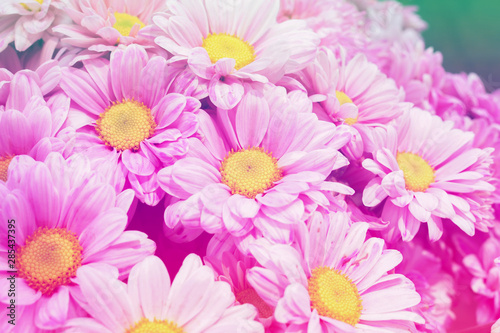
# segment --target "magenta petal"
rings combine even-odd
[[[27,105],[32,96],[43,96],[39,87],[39,81],[38,77],[34,72],[28,71],[23,71],[16,74],[13,78],[11,82],[11,92],[5,106],[7,110],[8,109],[16,109],[20,111]]]
[[[169,94],[163,97],[156,106],[152,109],[157,125],[157,129],[161,129],[167,127],[176,120],[183,111],[186,105],[186,97],[180,94],[174,94]]]
[[[240,80],[230,76],[222,77],[216,75],[210,81],[208,89],[210,98],[213,104],[219,108],[224,109],[232,109],[239,103],[243,96],[244,92],[244,88]]]
[[[151,175],[155,171],[155,167],[149,160],[141,151],[137,152],[133,152],[130,150],[126,150],[122,152],[122,161],[126,168],[131,172],[137,175],[142,176],[147,176]]]
[[[69,297],[69,288],[66,286],[60,286],[54,294],[49,297],[44,296],[37,303],[37,307],[35,319],[35,324],[40,328],[50,330],[58,328],[65,324],[68,314],[68,309],[70,300]]]
[[[84,259],[82,263],[86,263],[85,259],[93,254],[98,252],[107,247],[111,243],[119,237],[125,228],[128,220],[126,213],[121,208],[114,208],[102,213],[98,216],[82,231],[79,237],[79,241],[84,250],[83,254]]]
[[[53,183],[51,174],[46,165],[42,164],[38,164],[33,167],[24,179],[28,194],[28,197],[32,204],[33,209],[36,215],[37,225],[51,227],[58,225],[61,211],[61,199]]]
[[[8,154],[26,154],[35,144],[32,132],[31,131],[31,127],[27,118],[19,111],[12,109],[4,112],[0,120],[0,128],[2,132],[3,139],[1,139],[4,151]]]

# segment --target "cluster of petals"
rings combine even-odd
[[[58,89],[61,72],[54,62],[47,62],[36,71],[23,70],[14,74],[6,70],[0,72],[0,129],[2,133],[0,140],[0,160],[2,164],[0,178],[5,182],[10,159],[18,155],[28,155],[38,160],[42,160],[52,151],[58,151],[62,153],[67,149],[68,142],[71,136],[71,130],[66,129],[64,125],[68,116],[70,106],[68,97]]]
[[[493,80],[471,73],[449,74],[443,66],[443,55],[426,45],[421,33],[428,25],[416,13],[417,8],[391,0],[5,0],[0,7],[0,192],[0,310],[0,332],[168,332],[172,333],[269,332],[456,332],[471,325],[500,333],[500,92]],[[15,278],[16,295],[7,294]]]
[[[157,174],[161,188],[174,197],[165,211],[165,222],[168,227],[174,228],[179,222],[189,229],[202,229],[210,233],[227,231],[236,237],[262,236],[279,243],[291,242],[294,227],[320,206],[324,207],[337,206],[331,191],[352,195],[352,189],[342,184],[325,180],[332,171],[346,165],[348,160],[337,150],[347,143],[351,135],[341,127],[317,119],[316,115],[289,103],[278,103],[287,97],[286,91],[277,87],[272,87],[263,91],[254,90],[246,94],[236,108],[231,110],[218,109],[215,118],[200,110],[200,131],[203,139],[194,138],[190,140],[190,148],[186,157],[163,169]],[[261,149],[261,154],[271,154],[276,161],[274,168],[281,170],[283,176],[266,189],[252,197],[240,193],[222,181],[222,163],[230,153],[254,148]],[[252,160],[247,162],[251,168]]]
[[[7,0],[2,3],[0,10],[0,52],[4,51],[9,45],[9,43],[13,42],[17,51],[25,51],[36,42],[40,39],[48,40],[54,35],[53,27],[58,24],[63,22],[65,18],[63,14],[64,5],[62,0],[29,0],[25,1],[11,0]]]
[[[98,57],[118,48],[132,44],[137,44],[145,46],[151,45],[154,41],[141,30],[151,24],[152,14],[165,8],[165,1],[154,0],[143,3],[131,0],[69,0],[64,7],[65,12],[71,20],[66,23],[57,25],[53,30],[63,36],[60,41],[65,45],[69,45],[80,50],[79,54],[72,60],[73,64],[79,61]]]
[[[314,58],[320,38],[307,26],[304,20],[290,20],[277,24],[277,17],[281,3],[277,0],[238,1],[234,0],[188,0],[184,1],[170,0],[167,13],[159,13],[152,18],[159,33],[154,42],[173,55],[171,62],[183,61],[200,78],[208,81],[208,94],[211,100],[217,107],[228,109],[234,108],[242,98],[245,91],[243,85],[244,81],[269,82],[277,82],[286,74],[293,73],[303,68]],[[238,40],[238,44],[247,43],[249,59],[239,64],[231,57],[212,58],[203,45],[209,37],[221,37],[222,34]],[[233,47],[228,44],[219,47]],[[231,16],[231,20],[225,19]]]
[[[109,61],[101,58],[85,60],[83,69],[65,68],[60,88],[71,98],[72,106],[68,118],[67,125],[75,129],[76,133],[74,152],[87,154],[94,162],[103,161],[108,168],[109,181],[120,190],[124,187],[126,179],[139,199],[150,205],[155,205],[163,198],[164,193],[159,187],[156,174],[161,169],[186,154],[188,146],[187,138],[195,134],[198,128],[197,113],[201,104],[197,99],[169,90],[178,71],[168,66],[165,59],[157,56],[149,57],[144,49],[136,45],[130,45],[124,50],[116,50]],[[98,119],[102,118],[115,105],[133,103],[143,111],[147,109],[155,125],[154,133],[140,142],[139,146],[134,148],[120,149],[105,141],[96,129]]]
[[[26,264],[27,278],[17,276],[16,283],[18,314],[18,326],[12,326],[6,321],[2,321],[1,332],[15,332],[14,328],[23,331],[28,331],[35,327],[42,329],[55,329],[64,325],[67,319],[80,311],[74,298],[78,291],[78,287],[72,279],[61,283],[52,282],[52,288],[48,290],[39,288],[39,281],[43,280],[50,285],[43,277],[42,268],[50,266],[57,273],[58,267],[64,266],[62,255],[57,252],[66,249],[61,243],[45,243],[37,237],[49,231],[61,231],[73,234],[81,249],[81,260],[77,263],[76,272],[85,267],[99,267],[103,264],[113,265],[118,271],[121,278],[125,278],[134,264],[155,252],[155,245],[144,233],[131,230],[125,231],[128,219],[127,213],[133,200],[133,193],[129,190],[117,194],[111,185],[103,182],[101,177],[91,170],[88,159],[77,155],[66,160],[58,153],[50,153],[43,162],[38,162],[27,156],[17,156],[11,163],[17,165],[10,170],[7,182],[0,182],[0,215],[4,221],[14,220],[16,226],[15,241],[18,252],[29,243],[37,244],[44,252],[38,252],[28,259],[34,260],[33,267]],[[6,265],[2,265],[0,273],[2,286],[8,289],[8,271],[12,270]],[[3,305],[2,314],[5,316],[9,299],[5,293],[0,300]],[[0,250],[3,257],[7,258],[8,248],[6,243]],[[7,238],[7,223],[1,225],[1,234]],[[16,257],[18,271],[20,258]],[[44,255],[52,260],[44,259]]]
[[[424,319],[409,309],[420,302],[420,297],[411,281],[402,275],[390,273],[402,260],[402,255],[398,251],[385,249],[383,240],[379,238],[365,239],[368,227],[367,223],[355,223],[351,225],[348,216],[343,213],[331,213],[326,216],[318,212],[311,216],[307,226],[301,229],[300,236],[295,246],[270,243],[262,239],[251,245],[250,251],[262,267],[250,268],[247,279],[264,301],[275,308],[274,320],[287,326],[288,331],[324,332],[329,331],[354,332],[361,331],[375,331],[375,327],[384,327],[385,331],[398,332],[406,332],[415,328],[414,323],[424,323]],[[327,297],[328,287],[332,294],[343,293],[342,287],[338,286],[324,278],[320,283],[326,284],[323,289],[324,295],[311,295],[308,288],[314,271],[319,269],[334,271],[356,286],[357,295],[361,302],[361,308],[357,310],[358,319],[355,325],[322,314],[312,303],[322,296]],[[345,316],[350,317],[355,314],[349,305],[340,306],[344,300],[338,300],[338,303],[327,303],[327,307],[350,309]]]
[[[400,235],[404,241],[411,241],[418,231],[422,223],[426,223],[430,240],[436,240],[440,238],[444,230],[443,224],[450,220],[469,235],[473,235],[476,228],[487,231],[489,222],[477,220],[473,212],[473,208],[481,209],[481,205],[472,206],[470,201],[475,194],[492,192],[494,188],[488,181],[491,150],[472,148],[473,133],[453,128],[453,122],[446,121],[425,111],[414,108],[399,118],[394,125],[380,131],[379,141],[372,154],[373,158],[367,158],[362,162],[363,167],[373,173],[376,177],[370,180],[363,192],[363,204],[371,208],[383,202],[382,219],[390,222],[387,232],[388,239],[397,239]]]
[[[186,257],[180,270],[172,281],[164,264],[158,257],[149,256],[132,268],[126,284],[117,279],[118,273],[112,266],[100,270],[94,267],[85,267],[79,270],[76,279],[81,292],[78,302],[92,316],[69,319],[64,327],[73,332],[98,332],[106,333],[135,331],[142,332],[188,332],[192,333],[239,332],[260,333],[264,332],[263,326],[255,320],[256,309],[249,305],[234,305],[235,299],[228,282],[216,281],[214,273],[208,266],[204,266],[198,256],[192,254]]]

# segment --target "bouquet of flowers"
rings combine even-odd
[[[6,0],[0,8],[0,332],[252,333],[257,332],[452,332],[475,327],[475,332],[500,331],[500,262],[500,152],[500,91],[488,92],[476,74],[450,74],[443,69],[441,54],[425,46],[420,33],[426,26],[414,9],[394,1],[358,0]]]

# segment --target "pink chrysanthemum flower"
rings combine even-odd
[[[13,75],[7,71],[0,72],[0,130],[1,134],[0,139],[0,181],[6,181],[10,162],[16,155],[28,155],[37,160],[43,160],[50,151],[63,152],[66,147],[68,134],[63,125],[67,118],[69,110],[69,98],[59,90],[53,90],[59,84],[60,72],[54,63],[46,63],[35,72],[27,70],[23,70]]]
[[[423,318],[408,309],[420,303],[420,296],[415,290],[413,283],[402,275],[387,273],[401,262],[402,256],[397,250],[384,250],[384,240],[377,238],[365,239],[368,227],[367,223],[355,223],[351,225],[346,213],[332,213],[326,216],[316,211],[308,222],[308,226],[301,229],[300,238],[297,249],[289,245],[272,244],[262,238],[250,246],[250,250],[262,267],[250,268],[246,278],[265,302],[276,307],[274,315],[276,321],[288,325],[289,331],[302,332],[354,332],[384,330],[394,332],[408,332],[415,328],[414,322],[423,323]]]
[[[74,58],[73,63],[86,59],[98,57],[104,53],[132,44],[139,44],[145,46],[153,46],[153,40],[148,36],[142,34],[142,29],[150,24],[151,18],[154,13],[163,10],[165,6],[165,0],[154,0],[141,3],[133,0],[69,0],[64,12],[74,21],[70,24],[63,24],[53,27],[55,31],[65,36],[61,42],[82,49],[87,49]]]
[[[63,0],[4,0],[0,9],[0,52],[6,49],[9,43],[13,42],[17,51],[24,51],[39,39],[47,39],[53,36],[52,27],[64,21]]]
[[[180,222],[188,228],[201,228],[210,233],[227,231],[236,237],[244,237],[251,232],[258,236],[262,234],[276,242],[285,243],[291,241],[291,232],[297,223],[319,206],[329,207],[332,203],[329,197],[330,191],[352,194],[352,190],[343,184],[325,181],[331,171],[346,165],[348,160],[336,150],[348,141],[350,136],[340,127],[321,121],[312,113],[300,112],[296,104],[278,93],[284,88],[268,89],[265,96],[257,90],[248,91],[237,108],[230,110],[218,110],[217,121],[200,111],[200,129],[203,140],[191,139],[188,157],[160,171],[158,177],[161,187],[174,198],[165,211],[165,221],[168,228],[173,228]]]
[[[92,59],[84,62],[84,69],[66,68],[60,85],[74,103],[67,125],[77,129],[76,140],[77,148],[93,159],[102,158],[102,162],[112,165],[112,176],[120,173],[118,191],[122,189],[126,179],[140,200],[150,205],[155,205],[164,197],[164,192],[160,189],[156,179],[156,171],[171,164],[186,153],[188,145],[187,138],[195,134],[198,127],[196,115],[201,104],[197,99],[176,93],[168,93],[170,85],[177,72],[168,66],[165,59],[161,57],[153,57],[149,59],[144,49],[137,45],[130,45],[124,50],[117,50],[112,53],[110,62],[104,59]]]
[[[316,61],[307,68],[304,72],[305,83],[310,93],[324,95],[324,100],[321,104],[326,115],[319,115],[323,118],[328,118],[336,124],[346,124],[351,126],[353,137],[350,143],[346,146],[345,150],[353,159],[358,159],[371,144],[370,138],[371,134],[370,128],[386,124],[397,117],[410,108],[410,103],[403,103],[404,92],[397,88],[393,80],[388,78],[378,69],[376,65],[369,62],[363,54],[357,54],[351,61],[346,61],[345,54],[341,49],[341,59],[336,59],[333,53],[327,49],[322,49],[319,53]]]
[[[482,224],[486,221],[476,219],[472,202],[475,196],[488,196],[495,188],[487,182],[491,173],[489,156],[492,150],[472,148],[473,133],[454,129],[452,122],[446,122],[428,112],[414,108],[400,117],[394,127],[388,126],[386,134],[380,136],[373,154],[373,159],[364,159],[362,166],[376,175],[366,186],[363,193],[363,204],[369,207],[374,207],[386,199],[382,213],[382,219],[390,222],[387,236],[394,241],[400,232],[404,241],[410,241],[417,233],[422,223],[427,223],[430,240],[438,240],[443,232],[442,219],[449,219],[469,235],[473,235],[476,228],[486,231],[488,226]]]
[[[293,73],[303,68],[314,58],[319,40],[316,34],[309,29],[305,21],[293,20],[281,23],[276,22],[280,4],[278,0],[235,1],[217,0],[168,1],[169,12],[156,14],[152,19],[161,34],[154,39],[157,44],[174,55],[171,61],[186,61],[192,71],[201,78],[209,81],[208,92],[211,100],[217,107],[228,109],[235,107],[244,94],[242,81],[247,80],[276,83],[284,74]]]
[[[3,221],[14,221],[10,224],[15,228],[15,235],[0,249],[2,260],[0,275],[0,284],[7,288],[7,277],[16,271],[16,289],[17,323],[25,326],[14,326],[18,331],[31,331],[31,327],[54,329],[62,325],[70,315],[76,311],[76,305],[73,298],[77,286],[71,281],[81,267],[98,265],[105,263],[118,267],[122,279],[126,276],[134,264],[155,252],[155,244],[145,234],[135,231],[124,231],[127,224],[127,212],[132,202],[133,196],[130,190],[117,195],[114,189],[109,185],[101,182],[96,174],[90,171],[88,160],[76,155],[65,161],[59,153],[51,153],[44,162],[37,162],[26,156],[20,156],[15,158],[6,183],[0,183],[0,216]],[[7,223],[3,223],[0,230],[2,237],[7,240],[7,235],[14,235]],[[5,321],[1,321],[1,332],[12,332],[12,326]],[[0,303],[9,304],[8,294],[0,296]],[[15,258],[7,257],[15,250]]]
[[[255,321],[256,311],[251,305],[234,305],[235,299],[228,283],[214,280],[214,272],[208,267],[203,265],[198,255],[190,254],[184,261],[182,266],[172,282],[165,266],[158,257],[151,256],[134,266],[126,284],[116,279],[116,271],[101,271],[92,267],[84,267],[78,271],[75,281],[81,287],[81,297],[79,301],[92,318],[77,318],[69,320],[65,327],[71,332],[87,332],[91,327],[93,332],[111,333],[120,332],[138,333],[143,332],[201,333],[230,332],[238,332],[259,333],[264,332],[262,325]]]

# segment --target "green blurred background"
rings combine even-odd
[[[406,5],[416,5],[419,9],[417,13],[428,23],[428,29],[423,34],[427,47],[432,47],[443,54],[443,64],[446,70],[453,73],[466,72],[476,72],[482,79],[488,91],[500,89],[500,0],[399,0]]]

